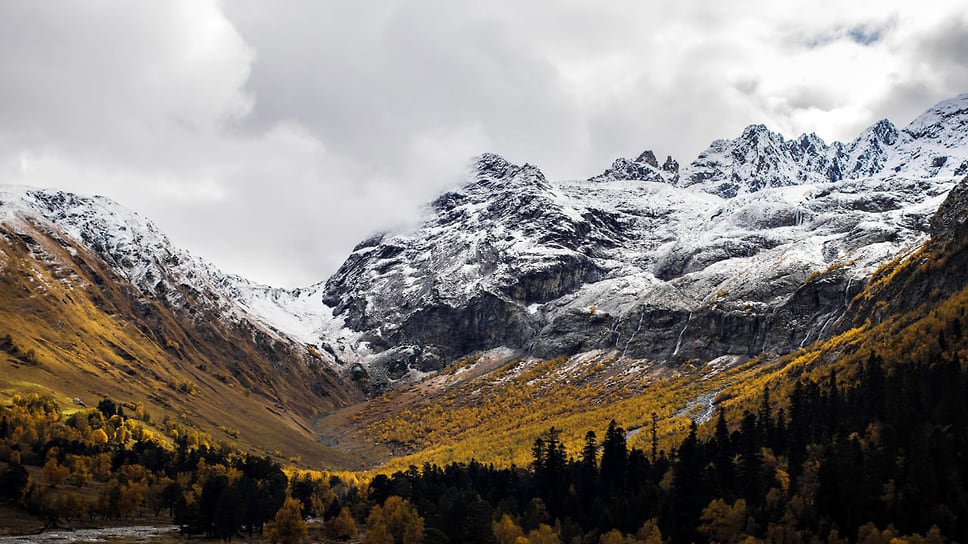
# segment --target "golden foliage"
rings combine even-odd
[[[635,362],[621,361],[605,355],[590,359],[560,357],[547,360],[513,360],[485,374],[428,393],[392,392],[373,399],[355,416],[356,440],[363,444],[376,442],[385,445],[396,455],[381,466],[381,472],[391,472],[427,462],[440,464],[473,459],[501,466],[526,466],[530,461],[530,447],[534,439],[551,425],[564,430],[561,439],[568,452],[577,454],[584,443],[584,433],[590,429],[604,429],[613,418],[631,430],[650,426],[652,412],[658,414],[658,438],[662,449],[670,448],[681,434],[687,431],[691,413],[682,409],[700,395],[733,379],[727,372],[701,381],[703,367],[685,367],[675,374],[651,365],[636,366]],[[651,446],[650,432],[637,432],[629,437],[630,446],[648,450]]]
[[[347,540],[356,536],[358,532],[356,523],[349,509],[344,506],[337,516],[327,521],[324,526],[325,531],[328,537],[339,540]]]
[[[497,544],[516,544],[517,539],[525,536],[522,529],[509,515],[505,513],[500,520],[492,522],[492,528]]]
[[[651,518],[643,524],[643,525],[636,533],[636,539],[643,544],[663,544],[663,537],[658,525],[658,520],[655,518]]]
[[[745,532],[747,512],[745,499],[739,499],[731,505],[727,504],[724,500],[716,498],[703,511],[701,517],[701,524],[698,529],[712,541],[724,543],[735,543],[741,541],[747,536]]]
[[[531,531],[527,534],[527,539],[530,544],[562,544],[559,534],[551,526],[541,523],[538,528]]]
[[[416,507],[407,500],[397,496],[389,496],[383,505],[374,506],[367,519],[367,535],[363,541],[385,541],[387,534],[390,538],[390,542],[396,544],[418,544],[423,541],[424,531],[424,521],[417,511]]]
[[[43,473],[46,481],[52,488],[65,483],[70,472],[68,468],[59,464],[55,455],[48,459],[43,468]]]
[[[283,505],[277,512],[273,520],[266,524],[265,532],[268,539],[275,544],[298,544],[305,538],[308,532],[307,525],[301,514],[301,504],[298,500],[288,496]]]

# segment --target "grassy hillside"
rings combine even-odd
[[[157,426],[166,418],[253,452],[264,452],[285,460],[315,466],[345,468],[359,466],[354,458],[320,443],[310,429],[312,417],[352,401],[355,397],[309,348],[295,350],[262,330],[227,325],[198,306],[175,310],[144,296],[105,265],[93,252],[71,241],[51,225],[20,222],[0,226],[0,374],[0,402],[7,403],[14,393],[37,392],[53,395],[63,407],[78,401],[92,407],[105,396],[130,405],[142,405]],[[193,300],[190,288],[183,286],[187,300]]]
[[[723,362],[675,367],[617,358],[615,354],[594,352],[573,358],[495,360],[485,356],[470,358],[443,374],[433,376],[410,388],[391,392],[320,419],[319,426],[330,429],[326,435],[350,452],[370,454],[366,461],[379,465],[378,472],[389,472],[426,462],[443,463],[473,459],[498,466],[527,465],[531,458],[531,443],[551,426],[562,429],[561,439],[570,455],[579,454],[586,430],[603,430],[613,418],[627,429],[629,445],[650,452],[652,445],[652,413],[656,414],[658,450],[667,450],[682,439],[692,419],[704,421],[713,415],[713,401],[725,391],[742,389],[737,384],[757,382],[776,369],[770,365],[748,363],[729,367]]]

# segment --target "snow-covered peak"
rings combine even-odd
[[[491,176],[501,178],[506,176],[508,170],[515,167],[503,157],[497,154],[491,153],[484,153],[477,158],[474,162],[474,169],[479,176]]]
[[[530,164],[516,165],[509,162],[501,156],[489,153],[480,156],[474,163],[475,167],[460,191],[469,194],[488,194],[496,192],[523,191],[548,191],[550,187],[543,173],[536,167]]]
[[[401,304],[374,303],[366,313],[366,320],[379,319],[385,310],[395,313],[408,309],[419,310],[428,300],[462,300],[484,291],[500,293],[511,293],[528,273],[528,267],[540,268],[543,263],[564,254],[579,255],[585,245],[594,245],[610,235],[605,229],[593,231],[585,228],[587,210],[576,206],[558,189],[552,186],[538,169],[529,165],[514,165],[494,155],[486,155],[462,187],[443,194],[432,203],[421,226],[412,232],[393,236],[378,236],[358,246],[343,266],[327,283],[327,302],[335,306],[337,315],[351,311],[382,292]],[[521,297],[548,298],[548,293],[532,293]],[[361,311],[357,316],[354,322],[364,318]]]
[[[886,146],[892,146],[897,142],[899,134],[897,127],[888,119],[882,119],[874,124],[863,132],[858,139],[870,142],[879,142]]]
[[[968,93],[933,106],[901,131],[887,118],[874,123],[850,143],[833,142],[829,145],[814,134],[805,134],[791,141],[761,125],[749,125],[738,138],[716,140],[682,171],[678,184],[729,198],[774,187],[869,177],[939,178],[945,180],[968,173]],[[633,172],[641,180],[656,181],[651,171]]]
[[[3,186],[0,195],[4,217],[18,216],[22,218],[41,217],[55,224],[73,238],[93,249],[108,263],[144,293],[155,294],[165,275],[162,270],[171,266],[183,266],[187,268],[207,268],[184,251],[176,250],[155,225],[146,219],[105,197],[79,195],[67,192],[19,187]]]
[[[965,129],[968,125],[968,92],[941,102],[930,108],[924,113],[911,122],[903,131],[913,138],[919,139],[928,138],[936,140],[949,140],[962,141],[965,136]]]
[[[893,156],[892,147],[898,142],[899,132],[893,123],[885,118],[867,128],[850,144],[846,146],[844,154],[839,157],[844,166],[843,177],[856,178],[873,176],[883,171]]]
[[[671,183],[675,183],[678,179],[679,164],[669,155],[661,167],[652,150],[644,150],[636,159],[618,158],[613,162],[610,168],[606,169],[603,173],[593,177],[589,181],[595,182],[612,181],[639,180]]]
[[[341,324],[321,302],[321,285],[297,290],[279,289],[256,283],[236,275],[226,274],[210,263],[174,245],[151,221],[106,197],[82,195],[61,191],[6,185],[0,185],[0,221],[16,226],[16,222],[27,221],[61,233],[96,252],[113,270],[125,279],[146,298],[161,301],[172,309],[207,308],[227,320],[253,323],[271,332],[304,343],[318,344],[339,337],[333,333]]]
[[[803,135],[799,139],[787,141],[781,134],[770,131],[764,124],[749,125],[737,139],[717,139],[694,161],[684,169],[680,181],[681,186],[694,188],[729,198],[773,187],[781,187],[809,182],[830,181],[832,173],[838,171],[836,153],[831,153],[832,148],[815,135]]]

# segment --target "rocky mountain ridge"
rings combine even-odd
[[[875,123],[852,142],[827,144],[813,134],[789,140],[761,125],[751,125],[735,140],[718,140],[685,167],[670,157],[660,163],[650,150],[633,159],[617,159],[605,173],[587,180],[549,181],[535,165],[515,165],[493,154],[479,157],[464,183],[429,203],[423,223],[408,233],[376,235],[358,245],[332,279],[303,289],[279,290],[227,274],[173,246],[151,223],[103,198],[40,190],[5,188],[0,195],[0,223],[39,217],[60,226],[68,236],[91,248],[148,300],[162,301],[166,307],[245,326],[270,344],[313,353],[328,368],[375,388],[413,379],[473,352],[505,347],[520,355],[549,356],[599,350],[663,363],[694,359],[736,361],[770,350],[785,352],[828,334],[876,268],[927,238],[930,218],[958,177],[968,171],[968,94],[938,104],[900,131],[886,119]]]
[[[968,94],[935,105],[901,131],[887,120],[876,122],[852,142],[827,144],[813,134],[790,141],[758,124],[749,127],[736,140],[719,140],[684,168],[670,157],[661,164],[649,150],[634,160],[619,159],[603,174],[584,181],[549,181],[532,165],[515,166],[492,154],[481,157],[464,186],[445,194],[428,207],[426,221],[409,233],[377,237],[359,246],[326,285],[324,300],[370,350],[380,353],[368,370],[379,380],[401,379],[413,372],[437,368],[469,352],[503,346],[541,357],[598,349],[659,362],[720,359],[742,360],[767,350],[789,351],[830,333],[877,266],[918,245],[928,235],[928,221],[958,177],[968,170],[968,148],[964,129],[968,120]]]
[[[882,119],[864,130],[856,139],[849,143],[835,142],[829,145],[813,133],[788,140],[761,124],[748,126],[739,138],[715,140],[698,158],[680,171],[678,163],[670,156],[660,168],[653,153],[647,150],[634,160],[619,158],[604,172],[590,180],[644,180],[665,182],[684,187],[693,187],[728,198],[766,188],[896,175],[923,177],[955,177],[968,174],[968,160],[954,150],[964,147],[968,141],[965,132],[968,109],[968,93],[935,105],[900,131],[889,119]]]

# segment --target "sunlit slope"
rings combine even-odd
[[[491,360],[489,355],[467,359],[454,370],[431,377],[414,386],[388,393],[319,420],[329,438],[348,451],[367,455],[366,462],[384,472],[426,462],[441,463],[474,459],[501,466],[529,464],[531,442],[551,426],[562,429],[561,439],[570,455],[578,455],[588,429],[601,434],[613,418],[626,428],[629,445],[652,452],[652,414],[656,413],[657,449],[666,451],[681,439],[691,420],[706,421],[714,412],[713,401],[726,389],[771,371],[766,366],[745,364],[724,368],[730,361],[672,366],[622,358],[617,353],[593,352],[571,358]]]
[[[318,466],[355,467],[353,458],[320,444],[309,429],[313,416],[348,402],[351,398],[334,374],[306,354],[297,354],[259,330],[223,323],[217,315],[206,315],[203,305],[172,309],[141,293],[90,250],[50,223],[16,216],[0,225],[0,394],[8,397],[16,392],[34,390],[54,394],[63,405],[70,405],[75,398],[91,406],[106,396],[122,402],[141,402],[157,422],[169,417],[252,451],[272,453]],[[183,295],[191,302],[193,295],[186,285]]]

